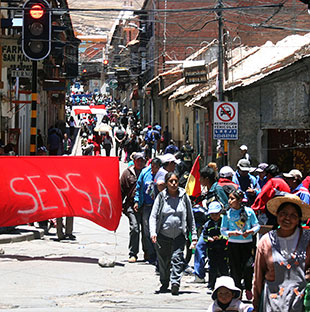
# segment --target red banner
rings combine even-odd
[[[119,178],[119,162],[117,157],[85,156],[24,156],[20,157],[8,156],[1,156],[1,173],[0,192],[1,196],[0,209],[0,226],[12,226],[66,216],[77,216],[86,218],[109,230],[116,230],[120,220],[122,209],[122,205]]]
[[[76,115],[84,113],[85,114],[106,114],[105,105],[82,105],[78,106],[73,106],[73,108],[72,108],[75,114]]]

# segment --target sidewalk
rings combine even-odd
[[[27,241],[35,239],[41,239],[44,235],[44,230],[40,228],[36,228],[35,226],[21,225],[15,227],[15,229],[11,230],[7,233],[0,234],[0,244],[3,244],[16,242]]]

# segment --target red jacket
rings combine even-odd
[[[226,185],[231,185],[237,190],[239,187],[239,185],[226,178],[219,178],[218,182],[218,186],[219,185],[222,187]]]
[[[303,186],[307,189],[309,190],[310,182],[310,176],[307,176],[302,182]]]
[[[260,211],[261,212],[265,212],[265,206],[269,200],[273,198],[275,195],[275,190],[281,191],[285,192],[290,193],[290,188],[286,182],[281,178],[271,178],[263,187],[261,191],[256,198],[251,208],[256,212]]]

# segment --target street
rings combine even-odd
[[[1,5],[0,74],[0,154],[2,161],[0,240],[0,264],[2,269],[0,311],[36,312],[139,311],[144,312],[205,311],[218,305],[223,310],[248,309],[240,306],[239,295],[257,311],[264,309],[284,312],[310,306],[310,296],[308,272],[310,231],[303,231],[310,227],[310,78],[310,0],[247,1],[129,0],[98,1],[88,0],[6,0]],[[186,248],[196,248],[195,255],[186,251],[188,266],[183,263],[182,254],[185,235],[190,237]],[[140,239],[140,250],[137,255],[137,230],[139,223],[151,240]],[[146,160],[152,167],[142,172]],[[123,148],[122,160],[117,157],[119,148]],[[126,170],[131,159],[136,167]],[[154,262],[160,265],[161,281]],[[124,171],[121,190],[118,180]],[[163,158],[150,162],[159,153]],[[197,243],[195,228],[201,236]],[[214,290],[215,305],[210,293]],[[70,217],[61,223],[62,216]]]
[[[77,237],[76,241],[56,241],[55,229],[50,229],[50,235],[46,235],[41,239],[1,245],[5,252],[0,258],[2,271],[0,307],[1,311],[100,311],[176,311],[205,311],[211,301],[210,296],[206,294],[206,284],[190,284],[191,276],[183,276],[179,296],[173,296],[169,293],[161,294],[155,294],[160,287],[159,278],[155,273],[155,267],[144,262],[142,253],[140,252],[138,261],[132,264],[128,263],[128,233],[129,229],[127,217],[122,216],[119,227],[115,233],[109,231],[85,219],[75,217],[73,234]],[[115,267],[100,267],[97,260],[102,257],[108,262],[115,262]],[[120,173],[128,165],[120,162]],[[78,147],[77,154],[80,152]]]

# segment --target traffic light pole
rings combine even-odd
[[[37,125],[37,61],[32,61],[32,94],[31,115],[30,136],[30,155],[36,155],[36,144],[37,128],[36,123]]]

